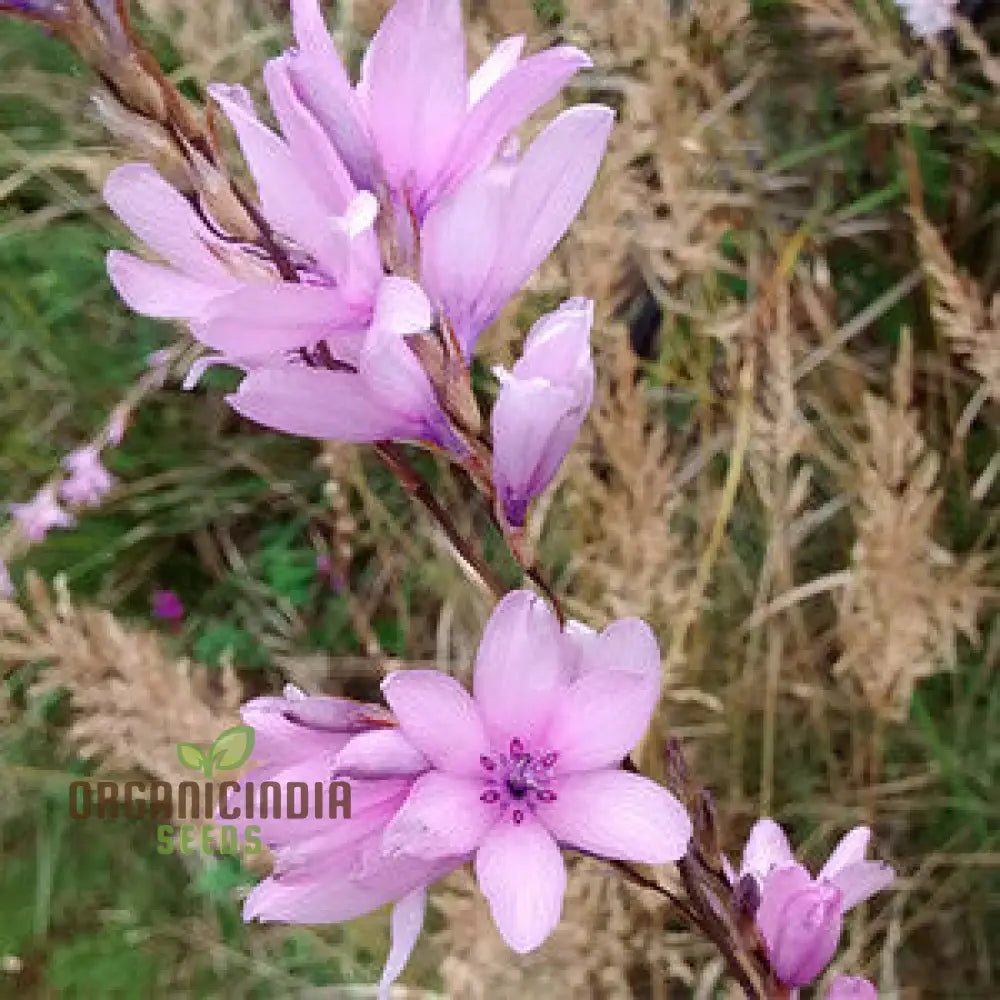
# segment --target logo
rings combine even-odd
[[[74,781],[69,786],[69,815],[72,820],[117,819],[121,814],[130,819],[152,818],[163,821],[156,829],[157,849],[160,854],[184,853],[258,854],[262,849],[260,825],[247,824],[246,820],[339,820],[351,817],[351,788],[348,781],[313,782],[311,786],[303,781],[246,783],[230,780],[212,781],[219,772],[236,771],[252,760],[256,734],[252,726],[241,724],[223,731],[207,748],[188,742],[177,743],[177,757],[184,768],[200,773],[205,781],[183,780],[175,786],[165,781]]]
[[[238,725],[224,731],[213,742],[207,752],[203,751],[196,744],[183,742],[177,745],[178,757],[183,766],[192,770],[201,771],[208,780],[212,778],[214,770],[235,770],[241,767],[250,759],[255,742],[255,731],[250,725]]]

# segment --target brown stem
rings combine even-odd
[[[508,590],[472,544],[458,529],[450,515],[436,498],[425,481],[408,461],[399,446],[389,442],[380,442],[375,445],[377,454],[397,478],[407,493],[419,501],[441,528],[463,560],[474,569],[488,589],[498,598],[505,596]]]

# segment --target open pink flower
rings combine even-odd
[[[844,914],[890,884],[895,876],[892,868],[885,863],[865,860],[871,830],[865,826],[856,827],[843,837],[815,879],[794,857],[784,833],[773,820],[764,817],[754,825],[745,848],[739,876],[753,876],[762,891],[755,921],[768,946],[771,961],[780,980],[787,986],[797,987],[806,985],[815,979],[831,961],[840,939]]]
[[[513,526],[523,525],[529,503],[548,486],[573,443],[593,400],[595,376],[590,347],[590,334],[593,317],[593,303],[584,299],[571,299],[555,311],[542,317],[530,330],[521,357],[509,373],[502,369],[494,369],[502,385],[491,418],[494,449],[493,473],[499,500],[507,520]]]
[[[101,462],[100,449],[92,445],[87,445],[73,451],[63,459],[63,465],[71,474],[60,484],[60,491],[64,500],[73,504],[96,506],[113,487],[116,482]]]
[[[439,876],[471,859],[500,931],[513,948],[524,953],[540,946],[559,920],[567,877],[560,848],[573,848],[604,857],[656,864],[674,861],[686,850],[692,826],[680,803],[659,784],[620,769],[621,762],[641,738],[656,704],[660,683],[660,657],[655,639],[647,626],[635,619],[620,620],[599,634],[578,626],[565,634],[543,602],[528,591],[510,593],[495,609],[484,634],[476,662],[472,696],[454,679],[435,671],[416,670],[393,673],[382,686],[399,728],[376,728],[351,738],[332,759],[331,772],[361,783],[367,797],[365,823],[302,842],[288,842],[278,856],[279,878],[265,880],[248,898],[245,917],[302,922],[345,920],[397,899],[393,920],[393,946],[382,982],[383,990],[401,971],[422,927],[425,888]]]
[[[824,1000],[878,1000],[878,995],[875,986],[868,980],[860,977],[838,976],[831,984]]]
[[[503,140],[537,109],[554,97],[572,75],[591,62],[579,49],[564,45],[521,59],[524,37],[505,39],[469,79],[466,68],[466,47],[459,0],[398,0],[385,17],[362,59],[360,81],[353,88],[324,24],[318,0],[292,0],[293,23],[298,47],[274,62],[336,150],[358,188],[385,193],[396,209],[422,219],[428,210],[472,172],[489,163]]]
[[[15,520],[29,541],[38,542],[43,541],[48,532],[54,528],[68,528],[74,524],[74,518],[60,506],[56,494],[56,485],[50,484],[41,488],[29,502],[10,504],[9,508]]]

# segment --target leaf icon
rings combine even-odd
[[[191,743],[181,742],[177,746],[179,760],[184,767],[194,770],[203,771],[206,761],[206,756],[202,750],[196,745]]]
[[[255,732],[253,727],[244,724],[235,726],[221,733],[213,743],[209,751],[213,768],[220,770],[233,770],[239,768],[250,758],[255,742]]]

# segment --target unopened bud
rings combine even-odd
[[[753,875],[747,874],[740,878],[733,889],[732,902],[733,907],[739,917],[753,920],[759,908],[761,900],[761,891],[757,880]]]
[[[711,794],[705,790],[699,790],[695,796],[693,804],[692,815],[695,839],[706,858],[713,861],[718,859],[720,854],[716,808]]]
[[[687,796],[689,780],[689,774],[686,761],[679,740],[675,737],[669,737],[665,750],[666,766],[666,777],[667,785],[674,794],[683,798]]]

